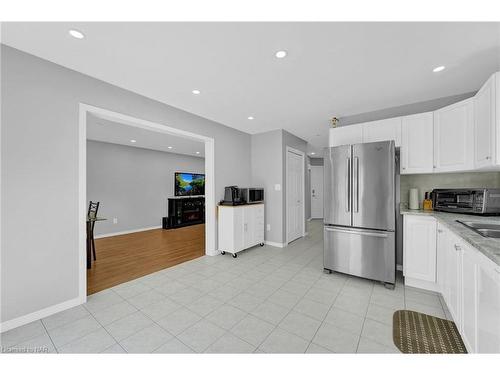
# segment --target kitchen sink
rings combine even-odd
[[[500,238],[500,224],[487,223],[475,222],[468,222],[457,220],[456,221],[465,226],[475,231],[481,235],[485,237],[496,238]]]
[[[500,230],[490,229],[478,229],[477,232],[486,237],[499,238],[500,238]]]

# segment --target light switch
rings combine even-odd
[[[274,186],[274,190],[276,191],[280,191],[281,189],[281,185],[279,184],[275,184]]]
[[[267,224],[266,227],[267,231],[270,231],[271,229],[271,228],[270,224]]]
[[[113,224],[117,224],[118,222],[118,218],[113,218]]]

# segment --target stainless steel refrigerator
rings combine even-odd
[[[396,261],[396,242],[395,229],[396,225],[395,202],[395,141],[383,141],[326,148],[324,158],[324,270],[334,271],[385,282],[389,287],[395,285]]]

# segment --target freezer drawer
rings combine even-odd
[[[393,284],[395,283],[395,270],[396,266],[395,255],[395,232],[377,231],[342,227],[328,226],[324,226],[324,268],[330,270]]]

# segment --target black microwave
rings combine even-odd
[[[243,188],[241,190],[242,192],[242,196],[245,201],[247,204],[258,203],[264,202],[264,189],[262,188]]]

